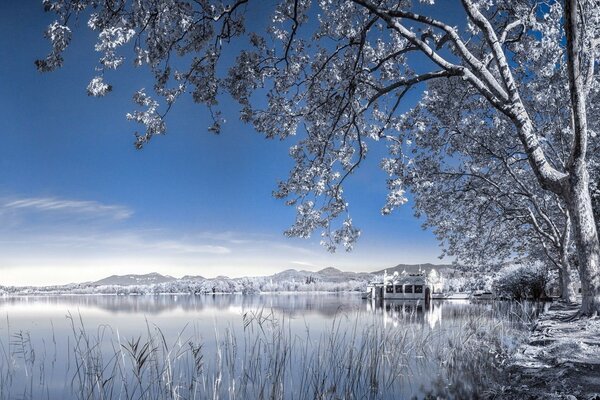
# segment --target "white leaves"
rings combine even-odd
[[[99,17],[98,13],[91,13],[87,24],[90,29],[95,30],[99,28],[99,24],[101,23],[100,15]]]
[[[381,211],[382,215],[387,215],[391,213],[394,209],[405,204],[408,200],[405,194],[404,183],[402,179],[398,178],[394,179],[390,179],[387,184],[388,188],[388,193],[386,197],[386,202],[384,206]]]
[[[136,147],[141,148],[152,136],[165,133],[165,125],[162,116],[157,111],[160,104],[145,93],[144,89],[141,90],[137,91],[133,98],[134,102],[139,105],[146,108],[144,111],[135,111],[126,115],[127,119],[142,124],[146,127],[146,133],[143,135],[136,135]]]
[[[149,51],[141,47],[137,46],[136,46],[134,50],[135,54],[134,65],[136,66],[140,66],[145,63],[147,63],[146,64],[150,62],[149,55]]]
[[[39,71],[44,72],[52,71],[62,66],[63,62],[62,52],[67,48],[70,43],[72,34],[70,29],[68,26],[60,24],[58,21],[54,21],[46,30],[45,35],[50,41],[52,45],[52,52],[43,60],[36,60],[35,64]]]
[[[262,132],[269,138],[277,137],[284,138],[295,135],[297,130],[300,119],[296,116],[294,102],[283,96],[272,96],[269,98],[268,111],[259,111],[254,114],[253,124],[258,131]]]
[[[111,26],[103,29],[98,36],[98,41],[95,47],[95,51],[104,53],[100,60],[103,67],[110,69],[115,69],[122,65],[124,57],[116,55],[116,49],[121,46],[129,42],[133,38],[136,33],[134,29],[123,27],[125,26]],[[89,21],[93,21],[91,17]]]
[[[90,82],[87,87],[87,93],[89,96],[100,97],[105,95],[112,90],[112,86],[103,82],[103,77],[98,76],[93,78]]]
[[[310,238],[312,232],[319,227],[323,227],[324,222],[320,217],[319,211],[314,208],[314,202],[308,200],[306,203],[300,204],[297,208],[296,223],[284,233],[288,236],[291,236],[303,238]]]
[[[55,47],[56,46],[63,49],[67,47],[71,39],[71,31],[68,26],[59,24],[56,20],[48,28],[46,33]]]
[[[344,221],[341,228],[335,231],[333,235],[333,239],[334,243],[343,245],[344,249],[347,251],[351,251],[355,242],[356,242],[360,235],[360,230],[354,227],[352,223],[352,219],[348,217]]]
[[[114,50],[119,47],[129,42],[133,38],[136,33],[134,29],[123,27],[125,26],[118,26],[116,27],[108,27],[102,30],[98,36],[99,40],[95,46],[95,50],[101,52],[101,51]]]

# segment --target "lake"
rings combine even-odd
[[[428,307],[415,303],[363,301],[358,294],[295,294],[232,295],[82,296],[34,296],[0,297],[0,399],[239,399],[420,398],[440,396],[446,398],[476,398],[489,388],[489,380],[503,357],[520,343],[532,319],[543,306],[505,302],[435,301]]]

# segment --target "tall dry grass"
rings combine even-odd
[[[366,399],[418,397],[470,398],[493,397],[496,389],[494,377],[501,372],[504,360],[519,343],[534,313],[524,305],[510,304],[508,311],[496,307],[467,315],[458,315],[445,324],[449,327],[434,329],[420,322],[418,313],[399,314],[382,308],[378,312],[400,322],[393,325],[382,323],[379,313],[339,313],[324,330],[314,331],[308,324],[301,330],[285,316],[264,308],[243,313],[240,325],[214,330],[214,345],[208,347],[199,333],[189,326],[184,327],[176,337],[166,337],[161,328],[147,322],[137,337],[121,337],[118,331],[109,326],[87,327],[81,315],[67,315],[70,329],[66,351],[58,349],[54,332],[36,348],[29,332],[11,331],[8,319],[6,336],[0,338],[0,399],[294,399]]]

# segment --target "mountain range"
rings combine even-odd
[[[328,282],[345,282],[353,280],[369,280],[375,275],[383,274],[384,270],[379,270],[372,272],[345,272],[333,267],[329,267],[318,271],[312,271],[289,269],[264,277],[270,279],[274,282],[291,281],[305,281],[312,279]],[[178,278],[153,272],[153,273],[138,275],[134,274],[120,275],[114,275],[92,282],[88,283],[93,286],[110,285],[130,286],[131,285],[146,285],[177,281],[198,281],[209,279],[198,275],[188,275]],[[411,273],[421,270],[427,273],[435,268],[438,272],[447,273],[456,270],[452,265],[418,264],[399,264],[385,269],[388,274],[393,274],[396,270],[400,273],[404,271]],[[230,279],[225,276],[220,276],[212,279]]]
[[[154,272],[153,273],[138,275],[134,274],[122,275],[112,275],[110,276],[91,283],[91,284],[96,286],[105,285],[118,285],[122,286],[137,285],[145,285],[169,282],[177,280],[177,278],[168,275],[164,275]]]

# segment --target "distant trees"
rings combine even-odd
[[[177,99],[185,93],[211,110],[213,118],[209,131],[218,132],[223,121],[217,108],[219,95],[225,90],[243,106],[240,117],[270,138],[299,137],[289,151],[296,164],[285,181],[280,183],[276,195],[297,209],[296,221],[286,234],[303,237],[321,229],[324,246],[331,250],[340,245],[349,250],[359,235],[349,214],[342,185],[366,157],[369,143],[387,142],[391,156],[382,165],[390,175],[384,215],[406,202],[405,189],[434,183],[441,175],[456,174],[456,182],[475,182],[489,176],[500,179],[500,190],[494,191],[498,180],[488,181],[490,203],[478,201],[477,208],[513,203],[535,207],[518,196],[497,200],[524,190],[520,184],[507,185],[512,171],[537,200],[545,201],[551,192],[570,217],[573,246],[582,283],[582,315],[596,315],[600,310],[600,246],[589,193],[588,140],[598,129],[598,83],[596,67],[600,27],[598,3],[579,0],[556,2],[525,0],[461,0],[466,19],[460,26],[434,17],[436,9],[415,2],[392,0],[329,0],[313,4],[310,0],[280,0],[273,8],[273,20],[266,33],[245,31],[244,12],[255,3],[248,0],[215,1],[155,0],[120,1],[44,0],[45,9],[55,12],[59,19],[46,30],[53,47],[48,56],[36,64],[44,72],[63,65],[62,54],[72,38],[68,24],[87,11],[88,26],[98,33],[99,71],[87,88],[90,95],[103,96],[112,90],[103,72],[121,67],[125,60],[121,50],[130,47],[135,65],[148,67],[155,77],[154,93],[166,103],[162,105],[142,89],[133,98],[142,109],[128,114],[128,118],[145,125],[145,132],[136,136],[138,148],[166,130],[164,118]],[[226,74],[219,60],[229,44],[244,35],[250,39]],[[422,102],[405,114],[402,102],[409,90],[424,82],[428,84]],[[456,195],[453,210],[464,216],[472,206],[469,200],[478,197],[468,184],[462,197]],[[435,223],[438,234],[444,235],[457,224]],[[266,94],[267,107],[259,108],[254,96]],[[427,195],[439,198],[437,191],[421,191],[421,205]],[[431,170],[439,172],[430,180],[421,178]],[[525,235],[536,230],[531,218]],[[507,236],[514,228],[498,230]],[[471,146],[481,150],[480,154],[471,152]],[[514,241],[503,237],[506,245]],[[430,218],[430,210],[421,210]]]
[[[493,283],[495,277],[494,274],[479,275],[475,274],[456,274],[444,278],[443,292],[448,293],[470,293],[476,290],[480,290],[491,291]]]
[[[368,283],[367,279],[352,280],[341,282],[330,282],[313,280],[309,282],[290,280],[273,281],[272,279],[264,277],[246,277],[244,278],[224,278],[212,279],[178,280],[156,284],[123,286],[117,285],[102,285],[98,286],[74,284],[59,286],[37,287],[0,287],[0,295],[7,294],[34,294],[38,293],[53,294],[109,294],[124,295],[173,294],[218,294],[229,293],[254,294],[264,292],[350,292],[364,292]]]

